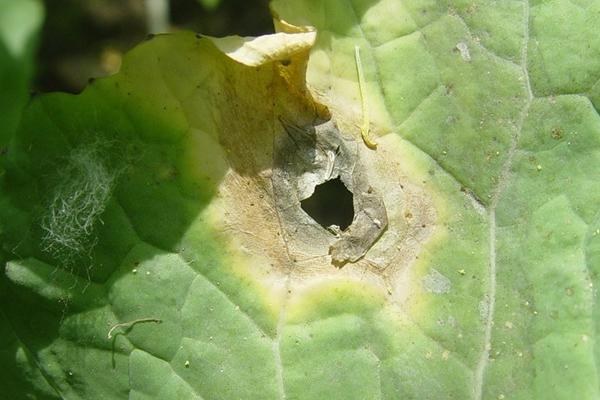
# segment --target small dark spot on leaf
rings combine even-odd
[[[92,77],[91,76],[88,80],[88,84],[93,84],[95,82],[96,78]]]
[[[149,33],[150,34],[146,35],[145,40],[152,40],[155,36],[155,34]]]
[[[559,140],[563,138],[563,133],[561,128],[559,127],[554,127],[551,132],[552,134],[552,138],[556,140]]]
[[[202,35],[200,33],[196,33],[195,36],[197,39],[202,39]]]
[[[284,66],[288,66],[292,63],[290,59],[283,59],[285,60],[281,60],[281,64]]]

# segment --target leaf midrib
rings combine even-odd
[[[499,200],[507,187],[509,174],[517,147],[529,109],[534,98],[527,67],[528,61],[528,46],[530,34],[530,7],[529,0],[523,0],[523,44],[521,50],[520,65],[525,82],[527,93],[526,102],[522,110],[516,131],[511,140],[508,155],[501,170],[497,186],[493,194],[488,213],[489,227],[489,251],[490,255],[488,277],[488,314],[485,321],[484,337],[481,355],[475,370],[475,376],[473,389],[474,399],[479,400],[483,399],[483,389],[485,381],[485,375],[488,364],[492,341],[497,282],[496,250],[496,211]]]

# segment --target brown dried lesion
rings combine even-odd
[[[430,191],[420,180],[410,176],[411,169],[404,166],[402,141],[394,136],[382,137],[376,153],[366,148],[361,140],[336,129],[332,121],[301,122],[293,123],[282,117],[279,128],[275,128],[271,166],[256,174],[241,174],[233,168],[226,174],[220,187],[218,200],[211,205],[211,214],[222,218],[210,222],[228,243],[229,250],[243,258],[245,270],[270,287],[276,282],[288,281],[295,293],[316,284],[330,280],[349,279],[372,285],[391,295],[390,300],[402,302],[407,292],[411,266],[418,259],[423,247],[431,237],[437,225],[437,212]],[[336,233],[322,226],[301,209],[301,200],[311,196],[315,186],[336,176],[344,176],[343,183],[356,197],[355,217],[351,226]],[[337,154],[332,163],[326,155],[328,150],[336,149],[340,141],[345,144],[332,154]],[[312,180],[297,178],[310,173],[316,174]],[[306,167],[311,159],[318,164]],[[293,135],[305,135],[301,139]]]
[[[282,127],[285,133],[276,140],[272,180],[277,208],[283,222],[283,233],[289,237],[289,242],[295,242],[301,248],[305,247],[320,248],[331,256],[331,263],[340,268],[350,262],[355,262],[362,258],[383,233],[388,225],[387,214],[383,200],[374,187],[370,185],[358,156],[358,143],[350,136],[339,131],[332,120],[302,127],[295,125],[281,118]],[[325,229],[309,217],[300,207],[300,202],[311,195],[316,186],[336,178],[340,179],[353,194],[355,215],[351,225],[346,229],[335,234],[333,229]]]
[[[313,99],[314,93],[306,88],[305,75],[308,50],[262,66],[260,71],[249,71],[238,65],[231,66],[230,78],[220,89],[223,96],[214,100],[216,109],[228,110],[218,117],[218,143],[223,150],[223,156],[230,168],[221,181],[218,194],[205,214],[216,218],[209,222],[227,243],[227,249],[241,261],[240,267],[277,293],[284,281],[296,292],[324,281],[344,279],[357,280],[394,293],[394,301],[407,281],[403,275],[410,267],[435,228],[436,214],[429,191],[414,179],[399,155],[404,145],[390,136],[380,136],[378,151],[369,150],[353,129],[354,119],[334,120],[326,107]],[[302,210],[301,202],[312,196],[315,187],[337,177],[352,192],[354,217],[346,229],[336,230],[334,226],[322,226]]]

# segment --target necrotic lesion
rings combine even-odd
[[[66,160],[64,166],[58,170],[56,182],[48,203],[45,214],[41,220],[42,236],[41,244],[42,250],[60,261],[64,266],[68,266],[81,256],[91,251],[97,242],[94,232],[96,226],[109,201],[114,187],[118,172],[111,169],[103,155],[103,146],[96,144],[74,149]]]

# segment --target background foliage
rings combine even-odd
[[[80,92],[87,83],[89,78],[104,76],[118,71],[122,54],[143,40],[148,33],[143,0],[46,0],[45,5],[47,14],[43,27],[34,88],[40,92],[55,91]],[[170,2],[170,18],[173,30],[186,29],[214,36],[224,36],[234,34],[254,36],[274,31],[267,0],[239,0],[201,1],[202,5],[198,5],[198,0],[177,0]]]

